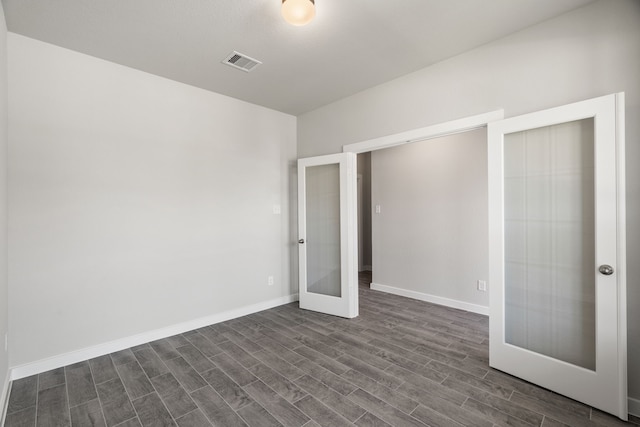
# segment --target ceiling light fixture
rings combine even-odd
[[[285,20],[289,23],[296,26],[302,26],[308,24],[315,16],[315,0],[282,0],[282,14]]]

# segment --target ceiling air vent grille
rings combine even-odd
[[[229,55],[222,61],[225,64],[243,71],[248,72],[252,71],[255,67],[261,64],[261,62],[238,52],[234,51]]]

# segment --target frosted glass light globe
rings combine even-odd
[[[286,21],[293,25],[300,26],[305,25],[313,19],[315,15],[315,5],[314,0],[283,0],[282,5],[282,15]]]

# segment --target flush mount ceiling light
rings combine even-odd
[[[285,20],[293,25],[300,26],[308,24],[315,16],[315,0],[282,0],[282,14]]]

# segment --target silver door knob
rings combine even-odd
[[[601,265],[599,268],[599,272],[604,275],[612,275],[614,272],[614,270],[612,266],[608,265]]]
[[[304,239],[299,239],[298,242],[300,244],[304,244],[305,243]]]

